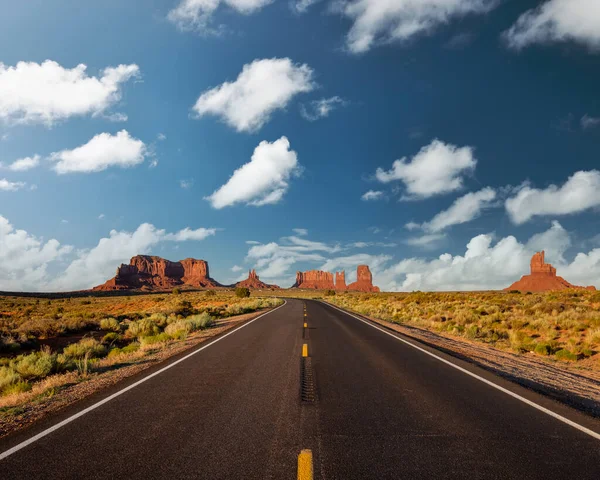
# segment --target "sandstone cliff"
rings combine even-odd
[[[357,281],[346,286],[344,271],[335,273],[335,281],[332,273],[316,270],[304,272],[297,272],[296,277],[296,281],[292,288],[317,289],[328,289],[342,291],[346,290],[368,292],[380,292],[379,288],[372,285],[372,275],[367,265],[360,265],[357,269]]]
[[[149,290],[165,290],[180,286],[187,286],[199,288],[212,288],[222,286],[210,277],[208,263],[203,260],[188,258],[179,262],[174,262],[155,256],[138,255],[132,258],[129,264],[123,264],[117,269],[116,276],[99,286],[92,288],[96,291],[140,289]]]
[[[575,289],[581,289],[596,290],[593,286],[584,287],[576,286],[571,284],[563,278],[557,275],[556,269],[550,264],[545,264],[545,251],[534,253],[530,263],[530,268],[531,274],[523,276],[520,280],[514,283],[504,290],[514,290],[538,292],[554,290]]]
[[[280,289],[280,287],[276,285],[270,285],[265,283],[260,280],[254,269],[249,271],[249,274],[247,279],[239,282],[235,284],[235,287],[243,287],[251,289]]]

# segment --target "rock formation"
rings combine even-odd
[[[222,286],[210,277],[208,263],[203,260],[188,258],[179,262],[174,262],[155,256],[138,255],[132,258],[128,265],[123,264],[117,269],[116,276],[102,285],[92,288],[96,291],[139,289],[150,290],[165,290],[180,286],[188,286],[198,288],[212,288]]]
[[[334,289],[335,287],[332,273],[316,270],[313,270],[305,272],[297,272],[296,277],[296,282],[293,287],[308,289]]]
[[[357,281],[347,286],[345,280],[345,271],[335,273],[335,285],[333,273],[315,270],[304,272],[297,272],[296,277],[296,282],[291,288],[318,289],[328,289],[341,291],[350,290],[366,292],[380,292],[379,288],[372,285],[372,275],[367,265],[360,265],[357,269]]]
[[[345,280],[345,271],[340,271],[342,272],[335,272],[335,289],[338,291],[343,291],[347,290],[347,286]]]
[[[260,281],[259,277],[254,269],[249,271],[248,278],[235,284],[235,287],[245,287],[251,289],[280,289],[280,287],[276,285],[270,285]]]
[[[550,264],[545,264],[545,252],[541,251],[534,254],[531,260],[530,265],[531,274],[522,276],[521,280],[514,283],[504,290],[515,290],[535,292],[569,289],[582,289],[595,290],[594,286],[582,287],[573,285],[561,277],[557,276],[556,269]]]
[[[372,275],[368,266],[366,265],[359,265],[357,268],[357,281],[352,283],[346,289],[351,290],[365,292],[378,292],[381,290],[372,284]]]

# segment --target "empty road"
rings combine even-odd
[[[0,479],[114,478],[295,479],[300,450],[311,449],[315,479],[540,479],[555,478],[600,479],[600,441],[584,429],[600,432],[599,422],[470,365],[413,342],[433,356],[364,321],[316,301],[288,300],[284,306],[238,328],[195,354],[50,432],[50,428],[181,358],[187,353],[89,398],[13,436],[0,440],[0,455],[17,445],[18,449],[0,461]],[[571,426],[522,400],[528,400],[578,424]],[[517,398],[482,381],[487,380],[523,398]],[[472,373],[475,377],[442,361],[445,360]]]

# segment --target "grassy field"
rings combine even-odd
[[[48,394],[55,395],[61,387],[89,379],[94,373],[145,360],[145,356],[175,342],[185,340],[189,335],[211,328],[218,320],[282,304],[280,299],[259,297],[239,298],[233,291],[215,291],[154,294],[150,295],[50,299],[29,297],[0,297],[0,414],[9,413],[20,404]]]
[[[559,361],[574,362],[600,369],[600,293],[585,291],[563,291],[537,294],[527,294],[500,292],[412,293],[382,293],[376,294],[348,293],[324,295],[324,299],[341,307],[372,317],[391,322],[413,326],[485,343],[497,348],[525,354],[529,353]]]

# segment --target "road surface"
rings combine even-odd
[[[401,335],[386,333],[368,323],[317,301],[290,300],[282,307],[247,324],[209,346],[49,433],[48,429],[159,370],[155,368],[85,400],[13,436],[0,440],[0,454],[16,446],[18,450],[0,460],[0,479],[110,478],[295,479],[300,450],[311,449],[315,479],[491,479],[600,478],[600,441],[581,429],[600,431],[598,422],[477,368],[425,347],[434,357],[397,339]],[[576,428],[524,402],[523,398],[577,424]],[[483,382],[483,378],[522,397],[518,398]],[[478,376],[473,377],[441,360],[448,361]],[[307,388],[302,402],[302,381]],[[308,360],[301,358],[304,344]]]

